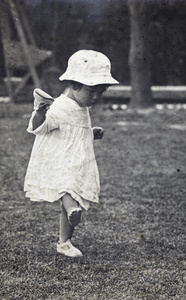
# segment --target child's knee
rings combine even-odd
[[[74,227],[78,225],[80,223],[81,219],[82,209],[79,207],[75,208],[73,208],[73,209],[69,211],[68,216],[68,220],[70,225]]]
[[[75,199],[74,200],[70,194],[66,193],[62,198],[62,201],[64,206],[67,211],[73,207],[78,207],[78,203]]]

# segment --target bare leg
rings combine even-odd
[[[72,198],[70,194],[66,194],[62,197],[61,206],[60,222],[60,226],[59,239],[60,243],[62,243],[66,241],[72,237],[74,231],[74,227],[78,225],[80,221],[81,215],[81,209],[80,211],[76,211],[77,208],[78,210],[78,203]],[[70,212],[74,210],[74,209],[76,210],[72,213]],[[70,218],[69,216],[70,214]]]
[[[81,209],[78,205],[78,202],[72,198],[70,194],[66,194],[62,197],[62,201],[64,208],[66,211],[69,224],[74,227],[78,225],[80,223],[81,217]]]
[[[78,206],[78,205],[77,201],[72,198],[70,194],[65,194],[62,198],[63,205],[67,213],[67,215],[70,211],[71,210],[74,208],[77,208]]]
[[[64,207],[62,201],[61,204],[61,210],[60,219],[59,236],[59,242],[62,243],[66,242],[69,239],[71,239],[74,229],[74,227],[69,224],[67,213]]]
[[[65,255],[71,257],[75,257],[82,256],[82,252],[78,249],[72,245],[71,240],[74,230],[74,226],[72,226],[69,222],[69,217],[65,208],[62,201],[61,200],[61,205],[60,224],[59,237],[59,241],[57,244],[57,252]],[[78,209],[78,204],[77,207]]]

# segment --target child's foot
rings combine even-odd
[[[68,214],[68,216],[69,224],[74,227],[78,225],[79,224],[81,219],[81,215],[82,209],[79,207],[75,208],[73,208]]]
[[[70,240],[70,239],[65,242],[60,244],[58,241],[57,246],[57,252],[65,255],[71,257],[79,257],[83,256],[82,252],[80,250],[73,246]]]

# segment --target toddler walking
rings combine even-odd
[[[45,201],[52,202],[60,200],[61,206],[59,236],[59,240],[57,244],[57,252],[61,253],[67,256],[72,257],[82,256],[82,252],[71,244],[71,240],[75,226],[79,224],[81,217],[82,209],[88,210],[91,202],[97,203],[100,189],[99,180],[99,175],[94,153],[93,142],[94,139],[101,139],[103,135],[103,129],[100,127],[91,128],[91,122],[89,112],[89,108],[100,100],[102,94],[109,85],[118,84],[111,74],[111,65],[109,59],[103,54],[99,52],[91,50],[80,50],[72,55],[69,59],[66,72],[58,79],[68,81],[68,88],[65,93],[54,100],[49,95],[38,89],[34,89],[34,111],[32,114],[27,131],[36,135],[26,174],[24,188],[27,197],[34,201]]]

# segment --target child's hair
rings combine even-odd
[[[75,90],[80,90],[83,86],[83,84],[79,82],[70,80],[66,82],[68,83],[67,84],[73,88]],[[101,84],[105,89],[106,91],[109,86],[108,84],[107,84]]]
[[[70,87],[71,85],[73,89],[76,90],[80,90],[82,88],[83,84],[76,81],[74,81],[70,80],[69,82],[68,80],[68,84]]]

